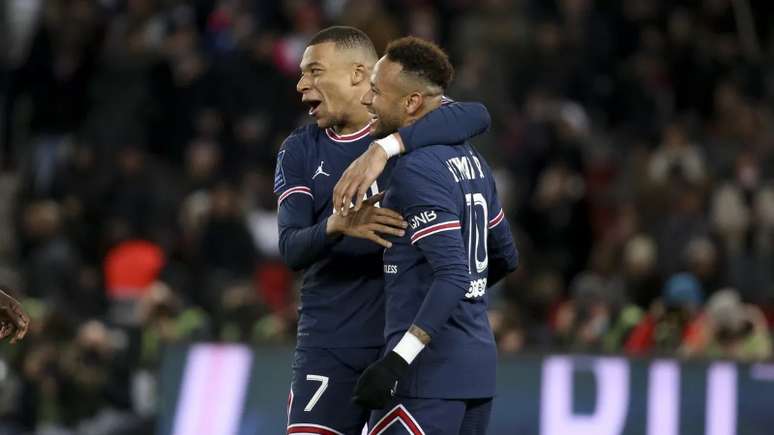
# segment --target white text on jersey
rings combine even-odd
[[[456,182],[460,182],[462,180],[472,180],[478,178],[484,178],[481,162],[476,156],[471,155],[470,157],[467,156],[451,158],[446,161],[446,166],[452,174]]]
[[[484,296],[487,286],[487,278],[481,278],[471,281],[470,284],[469,291],[465,294],[465,298],[471,299]]]
[[[411,228],[414,229],[418,228],[421,224],[426,224],[433,221],[438,217],[435,211],[425,211],[411,217],[410,222]]]

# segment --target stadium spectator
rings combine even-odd
[[[707,358],[722,358],[746,361],[759,361],[772,357],[772,346],[771,337],[767,323],[760,309],[753,305],[742,303],[738,292],[730,288],[718,290],[708,301],[704,313],[700,321],[700,332],[694,341],[683,348],[684,354],[688,356],[701,356]]]
[[[624,348],[626,352],[633,355],[666,354],[678,352],[684,344],[691,343],[697,339],[700,328],[698,320],[701,313],[701,307],[704,300],[704,292],[698,280],[693,276],[687,273],[678,273],[669,278],[664,286],[662,298],[653,304],[648,312],[631,332],[626,341]]]

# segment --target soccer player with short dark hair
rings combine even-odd
[[[406,226],[400,215],[388,209],[378,207],[379,192],[387,183],[387,173],[371,184],[363,208],[346,216],[333,213],[332,194],[334,184],[348,165],[368,147],[372,140],[369,133],[371,116],[359,100],[369,89],[369,80],[377,55],[369,38],[356,28],[339,26],[323,30],[311,40],[303,55],[297,89],[316,122],[296,129],[284,142],[278,154],[274,190],[278,198],[278,219],[281,253],[290,268],[304,271],[300,300],[297,342],[288,408],[288,434],[360,434],[370,411],[350,401],[357,378],[368,365],[379,359],[384,342],[384,282],[381,256],[383,249],[392,245],[383,235],[402,235]],[[408,149],[441,142],[450,143],[461,142],[484,131],[489,126],[489,116],[483,105],[472,103],[451,103],[431,112],[414,124],[403,141]]]
[[[393,434],[486,434],[495,388],[496,346],[487,315],[487,288],[516,268],[518,256],[508,224],[498,200],[495,183],[489,166],[470,144],[439,144],[419,149],[397,159],[383,205],[397,210],[408,222],[407,234],[391,238],[394,245],[384,251],[387,350],[383,358],[366,369],[355,387],[354,401],[375,410],[370,425],[372,435]],[[409,36],[392,42],[374,68],[370,91],[361,99],[373,116],[371,134],[382,137],[410,124],[441,105],[441,97],[453,76],[453,69],[445,53],[433,43]]]

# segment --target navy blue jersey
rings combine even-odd
[[[299,128],[286,139],[278,153],[274,187],[278,200],[278,219],[281,255],[293,270],[304,270],[300,301],[297,343],[301,347],[370,347],[383,345],[384,309],[381,247],[369,241],[347,237],[330,238],[326,234],[327,219],[333,213],[332,194],[335,184],[349,164],[364,152],[372,141],[367,126],[353,135],[339,136],[329,129],[321,130],[314,123]],[[484,106],[476,103],[452,103],[437,109],[401,132],[408,150],[436,143],[456,143],[481,133],[489,126],[490,118]],[[372,186],[368,195],[374,195],[386,186],[390,170],[390,166]]]
[[[466,435],[486,435],[493,402],[491,398],[456,400],[433,398],[410,398],[394,397],[385,409],[373,411],[369,426],[369,435],[412,435],[416,434],[431,435],[447,434]]]
[[[507,220],[498,200],[495,183],[490,168],[471,146],[464,144],[453,146],[430,146],[401,157],[393,170],[393,178],[384,201],[385,206],[400,212],[409,223],[407,234],[401,238],[393,238],[393,247],[384,251],[386,310],[386,334],[389,349],[393,348],[413,323],[431,335],[431,341],[410,366],[410,375],[399,383],[397,394],[410,397],[463,399],[493,397],[495,388],[496,347],[487,316],[487,288],[517,266],[517,254]]]

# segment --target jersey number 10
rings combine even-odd
[[[488,265],[487,236],[488,238],[488,207],[485,197],[480,193],[466,193],[465,198],[468,215],[467,224],[470,227],[466,229],[468,236],[467,242],[469,265],[469,273],[475,273],[482,273],[487,269]]]

